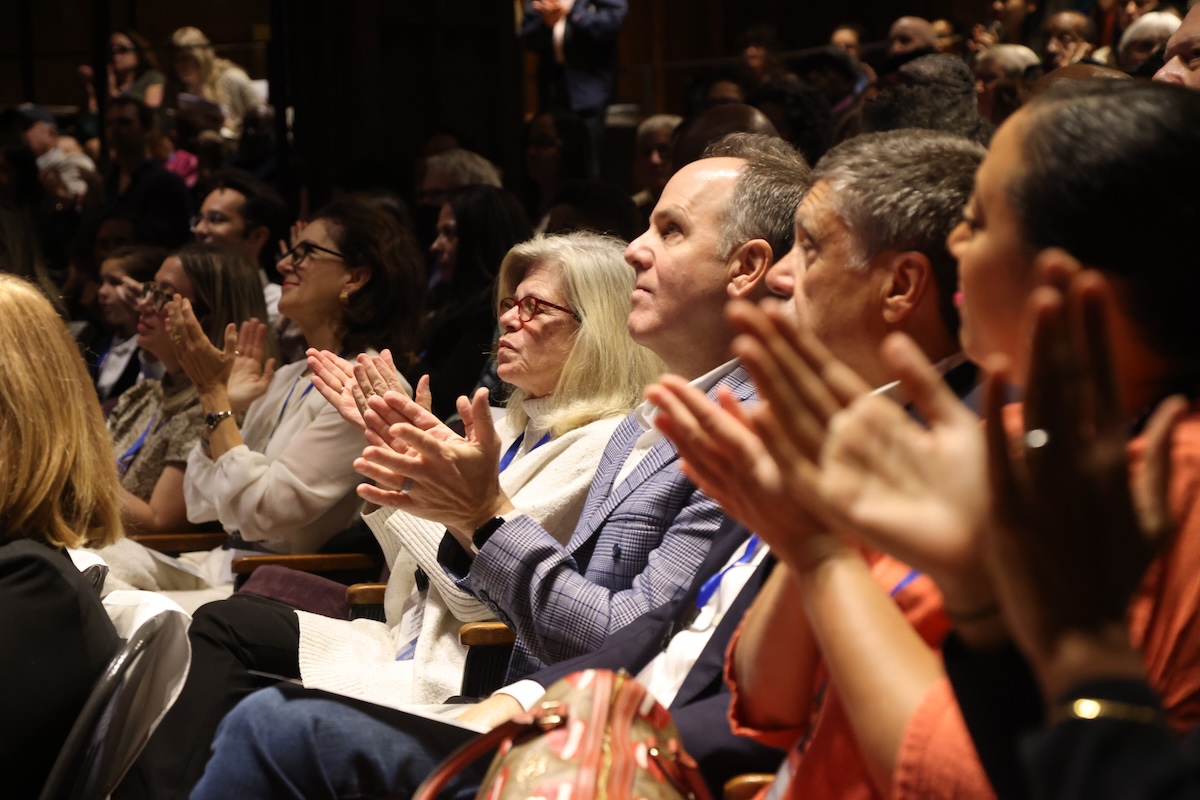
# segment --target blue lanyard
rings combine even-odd
[[[276,430],[283,419],[298,383],[304,377],[303,372],[293,384],[281,408],[275,426]],[[301,402],[313,388],[313,385],[310,379],[306,388],[302,393],[300,398]]]
[[[157,417],[157,412],[151,418],[147,426],[138,438],[129,448],[126,452],[117,458],[117,467],[119,476],[123,476],[131,465],[144,443],[153,427]]]
[[[499,463],[499,471],[502,472],[508,467],[515,457],[524,438],[524,434],[522,432],[503,455]],[[546,433],[531,449],[530,452],[550,441],[551,437],[550,433]]]
[[[911,569],[893,588],[889,593],[889,597],[895,597],[905,588],[918,578],[922,574],[917,570]]]
[[[711,599],[713,595],[718,589],[724,575],[735,567],[748,563],[754,556],[760,540],[757,534],[753,534],[749,539],[744,550],[739,558],[734,562],[727,565],[720,571],[705,581],[696,597],[696,609],[703,609]]]

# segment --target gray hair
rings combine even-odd
[[[990,63],[1001,73],[1003,77],[1012,80],[1021,78],[1028,67],[1040,63],[1041,59],[1033,50],[1023,45],[1013,44],[996,44],[979,52],[975,60],[975,66],[977,70],[986,64]]]
[[[804,157],[787,142],[777,136],[739,132],[728,134],[705,148],[703,158],[728,157],[743,159],[747,163],[740,172],[721,222],[718,256],[723,260],[728,259],[737,247],[754,239],[762,239],[768,242],[776,259],[782,258],[792,247],[794,240],[794,218],[796,210],[812,183],[812,172]]]
[[[581,320],[568,356],[549,400],[548,427],[556,436],[600,419],[625,414],[641,402],[644,388],[665,371],[665,365],[652,351],[635,343],[626,328],[636,276],[633,268],[624,260],[625,243],[617,238],[587,231],[552,235],[540,235],[514,246],[502,261],[497,282],[497,300],[513,295],[520,282],[535,265],[550,267],[560,276],[564,301]],[[509,421],[519,428],[524,428],[528,418],[521,404],[525,394],[515,389],[507,405]]]
[[[957,331],[958,319],[952,297],[957,285],[956,264],[944,245],[949,232],[961,221],[963,209],[973,189],[974,175],[986,152],[984,146],[958,135],[926,130],[906,129],[858,136],[834,147],[815,166],[813,180],[829,185],[829,203],[848,228],[854,243],[854,264],[862,268],[878,254],[888,250],[920,252],[930,259],[937,285],[942,316],[951,332]]]
[[[664,131],[674,131],[683,120],[681,116],[670,114],[656,114],[645,119],[637,127],[635,141],[640,142],[651,135]]]
[[[1125,30],[1120,39],[1117,50],[1120,59],[1123,60],[1127,49],[1137,42],[1144,41],[1156,41],[1161,42],[1169,39],[1182,24],[1180,18],[1174,14],[1167,12],[1149,12],[1137,19]]]
[[[430,157],[426,160],[426,171],[430,172],[436,170],[448,176],[454,186],[485,185],[500,188],[502,184],[500,172],[494,164],[479,154],[460,148],[455,148]]]

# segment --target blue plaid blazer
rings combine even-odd
[[[574,534],[565,547],[526,515],[505,522],[489,539],[470,563],[457,543],[448,535],[442,546],[439,560],[460,586],[472,592],[518,633],[507,680],[518,680],[543,666],[598,649],[609,634],[686,591],[725,517],[719,505],[685,478],[677,466],[678,454],[673,444],[665,438],[655,444],[631,474],[614,486],[616,476],[643,430],[631,414],[617,427],[605,450]],[[714,398],[717,386],[727,386],[741,400],[754,396],[754,388],[744,368],[739,365],[708,393]]]

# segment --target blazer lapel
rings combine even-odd
[[[631,413],[618,427],[603,455],[582,514],[580,524],[567,547],[574,554],[587,543],[616,507],[636,488],[645,482],[653,475],[677,460],[678,453],[674,445],[664,437],[653,445],[635,469],[617,486],[612,485],[643,430]],[[754,393],[753,384],[744,368],[739,364],[706,394],[710,399],[715,398],[717,387],[726,386],[740,399],[746,399]]]

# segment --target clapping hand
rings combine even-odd
[[[216,347],[210,342],[194,313],[190,301],[177,294],[166,304],[167,324],[175,355],[183,369],[202,394],[227,387],[236,357],[238,335],[237,326],[231,322],[226,328],[223,350]]]
[[[368,400],[373,396],[382,396],[388,392],[407,394],[408,388],[395,365],[390,351],[385,349],[377,357],[361,353],[354,363],[332,353],[311,348],[307,352],[307,362],[313,373],[312,382],[315,387],[346,421],[363,431],[372,444],[376,443],[365,419],[369,413]],[[427,411],[432,405],[428,376],[423,376],[417,384],[416,403]],[[389,419],[386,425],[403,420]]]
[[[234,340],[234,359],[228,380],[228,395],[232,411],[242,414],[253,402],[266,393],[275,373],[275,358],[265,359],[268,325],[253,318],[242,323],[241,328]],[[226,333],[226,345],[229,340]]]
[[[375,485],[360,484],[359,495],[370,502],[401,509],[444,525],[465,544],[469,543],[470,533],[488,519],[513,508],[499,487],[498,472],[500,441],[493,424],[486,390],[477,390],[472,402],[460,396],[457,407],[465,425],[466,437],[458,436],[431,414],[403,395],[393,392],[369,399],[369,406],[379,417],[394,411],[409,419],[379,432],[388,445],[367,447],[353,465],[360,474],[374,481]]]
[[[1025,433],[1016,449],[1005,435],[995,389],[989,393],[987,438],[993,521],[987,541],[992,575],[1011,634],[1048,687],[1058,685],[1053,674],[1067,641],[1111,642],[1099,649],[1129,650],[1124,615],[1148,565],[1168,538],[1172,520],[1167,506],[1170,433],[1187,405],[1181,397],[1168,398],[1157,407],[1145,428],[1145,466],[1131,492],[1126,446],[1129,430],[1112,367],[1107,318],[1112,302],[1106,282],[1097,272],[1079,272],[1066,287],[1040,286],[1029,302],[1035,315],[1032,355],[1025,408]],[[993,383],[1004,375],[1006,364],[997,363]]]

